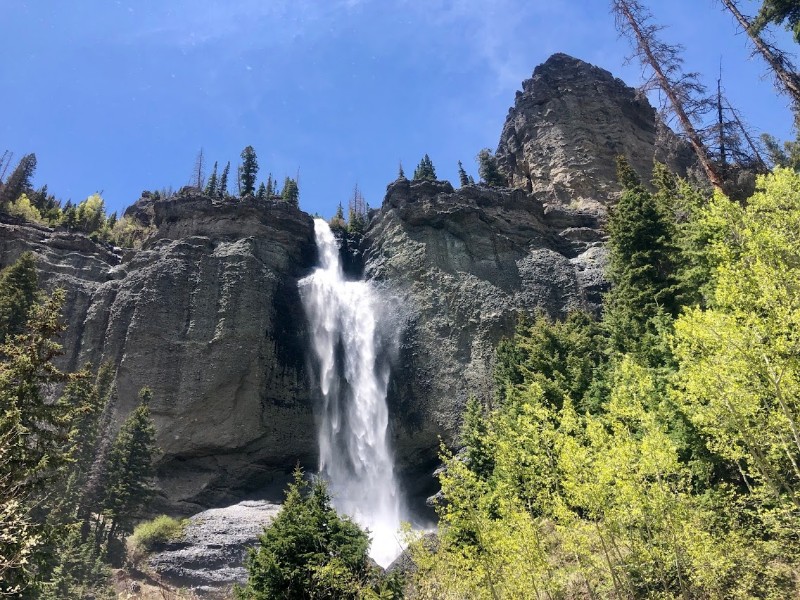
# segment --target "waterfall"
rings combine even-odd
[[[393,342],[379,332],[381,305],[376,292],[368,282],[344,280],[337,241],[325,220],[315,219],[315,235],[321,265],[312,274],[300,281],[300,295],[310,327],[323,401],[319,422],[320,473],[329,481],[334,506],[370,531],[372,539],[370,557],[385,567],[399,554],[400,500],[394,473],[394,465],[387,438],[388,414],[386,396],[390,367],[383,347]]]

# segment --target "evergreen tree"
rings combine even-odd
[[[676,245],[674,217],[666,204],[671,200],[671,192],[655,195],[645,190],[625,159],[618,157],[618,178],[625,189],[610,215],[608,227],[610,236],[608,277],[613,287],[606,297],[605,319],[610,328],[616,349],[623,351],[645,351],[656,332],[658,319],[662,316],[675,317],[681,305],[679,284],[677,278],[679,267],[679,251]]]
[[[426,153],[416,168],[413,177],[414,180],[436,180],[436,174],[435,169],[431,160]]]
[[[299,189],[296,181],[288,176],[285,179],[281,196],[283,200],[294,206],[299,206]]]
[[[228,187],[228,182],[230,167],[230,162],[228,161],[221,175],[219,180],[219,184],[217,188],[217,197],[224,199],[229,196]]]
[[[264,182],[261,182],[256,193],[256,199],[260,201],[266,200],[267,196],[267,191],[266,186]]]
[[[458,171],[460,186],[463,187],[469,185],[470,183],[469,177],[464,169],[461,161],[458,161]]]
[[[218,178],[217,172],[218,168],[218,163],[215,161],[213,166],[211,175],[209,177],[204,191],[205,195],[213,198],[217,196]]]
[[[149,403],[153,396],[148,388],[143,388],[140,393],[140,404],[128,417],[118,433],[110,451],[107,482],[103,512],[110,525],[107,534],[108,540],[112,539],[119,533],[132,533],[133,523],[153,495],[152,478],[154,474],[153,458],[155,453],[155,428],[150,413]]]
[[[265,193],[266,199],[271,200],[276,194],[277,196],[275,187],[276,185],[271,173],[269,173],[267,181]]]
[[[490,186],[502,187],[507,186],[507,181],[500,171],[495,157],[488,148],[483,148],[476,157],[479,164],[479,174],[483,182]]]
[[[281,510],[259,538],[259,546],[251,551],[247,561],[248,585],[235,591],[239,599],[264,599],[281,598],[287,600],[328,599],[353,599],[379,596],[364,596],[364,583],[370,571],[367,553],[369,545],[369,536],[347,517],[340,517],[331,506],[331,499],[323,480],[316,479],[310,484],[303,480],[302,472],[299,468],[295,471],[293,483],[289,485]]]
[[[240,168],[239,175],[240,196],[254,195],[257,173],[259,168],[255,151],[252,146],[248,146],[242,151],[241,156],[243,162]]]
[[[398,173],[397,180],[406,180],[406,178],[402,164],[402,162],[399,162],[399,168]]]
[[[785,27],[793,33],[794,41],[800,44],[800,5],[794,0],[763,0],[762,5],[752,25],[754,35],[760,35],[766,26],[771,23],[778,25],[785,23]]]
[[[35,260],[32,253],[27,252],[22,254],[16,262],[0,272],[0,344],[4,343],[8,337],[22,333],[27,322],[28,316],[38,297],[38,279]]]
[[[22,194],[32,191],[31,184],[32,180],[37,164],[36,155],[32,153],[24,156],[0,189],[0,206],[6,206],[13,202]]]

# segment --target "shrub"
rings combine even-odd
[[[188,520],[179,520],[165,515],[161,515],[152,520],[144,522],[135,527],[134,531],[131,537],[131,542],[135,550],[149,552],[159,545],[178,540],[182,537]]]

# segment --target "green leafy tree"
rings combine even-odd
[[[434,166],[429,156],[425,154],[414,171],[413,180],[436,180],[436,174]]]
[[[153,395],[148,388],[143,388],[140,393],[140,404],[127,418],[116,437],[110,451],[103,513],[109,524],[107,535],[110,540],[120,533],[132,533],[134,522],[153,494],[152,478],[154,474],[153,460],[156,448],[155,443],[155,427],[151,417],[149,403]]]
[[[279,513],[259,538],[259,546],[252,550],[247,561],[248,581],[246,587],[237,590],[237,597],[244,599],[283,599],[288,600],[361,598],[368,577],[371,573],[367,552],[369,547],[369,536],[348,518],[339,516],[331,505],[331,499],[324,482],[318,478],[311,483],[305,482],[299,467],[294,474],[294,482],[288,486],[285,500]]]
[[[477,159],[479,166],[479,174],[483,182],[490,186],[497,187],[503,187],[507,186],[507,181],[500,171],[495,156],[488,148],[484,148],[478,154]]]
[[[259,168],[255,151],[252,146],[248,146],[241,152],[242,163],[239,174],[239,178],[240,196],[254,195],[257,175]]]
[[[76,225],[79,230],[88,234],[98,231],[104,226],[106,219],[104,199],[98,194],[93,194],[77,205],[76,212]]]

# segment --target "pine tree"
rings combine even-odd
[[[466,186],[470,184],[468,175],[464,169],[461,161],[458,161],[458,171],[460,186],[462,187]]]
[[[670,200],[669,194],[655,195],[645,190],[625,159],[618,157],[618,179],[625,189],[610,216],[608,228],[610,236],[608,277],[613,287],[607,296],[605,320],[609,325],[616,348],[624,352],[648,351],[649,339],[656,335],[655,322],[661,316],[676,316],[680,308],[680,294],[677,278],[679,254],[675,241],[675,222],[666,205]]]
[[[153,396],[148,388],[143,388],[140,393],[140,404],[125,421],[115,439],[109,456],[108,475],[103,514],[110,524],[106,537],[111,540],[119,533],[130,533],[135,519],[153,495],[152,478],[154,474],[153,458],[155,453],[155,427],[151,417],[149,403]]]
[[[14,201],[21,195],[32,190],[31,185],[31,181],[37,165],[36,155],[32,153],[24,156],[20,161],[17,166],[0,189],[0,206],[6,206]]]
[[[9,337],[23,332],[28,316],[38,297],[38,279],[35,260],[32,253],[28,252],[22,254],[16,262],[0,272],[0,345]]]
[[[299,189],[296,181],[288,176],[285,178],[283,190],[281,195],[283,200],[294,206],[298,206],[299,202]]]
[[[228,182],[230,167],[230,162],[228,161],[221,175],[219,180],[219,184],[217,188],[217,197],[224,199],[229,195],[228,190]]]
[[[317,478],[310,485],[304,481],[299,467],[294,474],[294,482],[289,485],[281,510],[259,538],[259,545],[251,551],[247,560],[248,586],[236,590],[236,598],[253,599],[281,598],[287,600],[318,598],[347,599],[388,597],[375,594],[365,595],[363,587],[370,570],[367,552],[369,545],[369,536],[348,517],[340,517],[331,505],[331,498],[323,480]]]
[[[406,178],[402,164],[402,162],[399,162],[399,168],[398,173],[397,180],[406,180]]]
[[[416,168],[413,177],[414,180],[436,180],[436,173],[432,162],[429,156],[426,153]]]
[[[488,148],[483,148],[476,157],[479,164],[479,174],[483,182],[492,187],[503,187],[507,186],[507,181],[500,171],[495,157]]]
[[[271,200],[276,194],[275,185],[276,185],[271,173],[269,173],[267,181],[265,193],[266,199]]]
[[[800,43],[800,5],[794,0],[763,0],[762,5],[752,25],[752,30],[755,35],[760,35],[766,26],[771,23],[778,25],[785,23],[786,29],[792,31],[795,42]]]
[[[257,173],[259,168],[255,151],[252,146],[248,146],[241,152],[241,157],[243,161],[239,172],[240,196],[254,195]]]
[[[213,198],[217,196],[218,178],[217,172],[218,168],[218,164],[215,160],[212,170],[212,172],[208,179],[204,193],[208,196]]]
[[[265,183],[261,182],[256,193],[256,199],[260,201],[261,201],[265,200],[267,196],[267,192]]]

